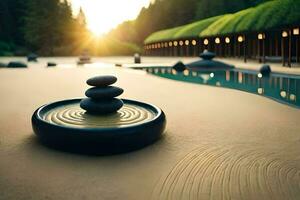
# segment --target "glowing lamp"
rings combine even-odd
[[[238,42],[243,42],[244,41],[244,37],[242,36],[238,36]]]
[[[185,43],[186,46],[190,45],[189,44],[189,40],[186,40]]]
[[[157,48],[160,48],[161,46],[161,44],[159,42],[157,45]]]
[[[166,41],[164,44],[165,47],[168,47],[168,43]]]
[[[183,41],[179,41],[179,45],[182,46],[183,45]]]
[[[208,39],[204,39],[203,43],[204,45],[208,45],[209,43]]]
[[[231,38],[227,37],[226,36],[225,41],[227,44],[230,43],[230,39]]]
[[[299,35],[299,28],[294,28],[293,31],[294,36],[295,35]]]
[[[173,43],[171,42],[169,42],[169,46],[172,47]]]
[[[192,40],[192,44],[194,47],[197,43],[196,40]]]
[[[220,38],[216,37],[218,38],[215,38],[215,43],[218,44],[220,43]]]
[[[288,36],[288,32],[287,31],[283,31],[282,33],[282,37],[287,37]]]
[[[177,46],[179,44],[177,43],[179,42],[175,41],[173,42],[174,46]]]
[[[260,33],[259,32],[258,37],[259,40],[263,40],[265,37],[266,36],[262,33]]]

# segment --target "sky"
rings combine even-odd
[[[142,7],[148,7],[150,0],[71,0],[74,15],[78,13],[81,6],[86,16],[87,22],[88,27],[94,34],[99,36],[108,32],[124,21],[129,20],[135,19],[139,13]]]

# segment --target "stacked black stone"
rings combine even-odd
[[[106,114],[117,112],[123,105],[123,101],[117,98],[115,98],[123,93],[123,89],[118,87],[113,86],[109,86],[113,84],[118,80],[115,76],[97,76],[87,80],[87,84],[94,87],[88,89],[85,93],[85,94],[88,98],[83,99],[80,103],[80,107],[88,112],[88,113],[101,115]]]

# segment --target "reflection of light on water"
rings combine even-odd
[[[258,94],[263,94],[264,93],[264,89],[262,88],[258,88],[257,90]]]
[[[292,101],[296,101],[296,95],[292,94],[290,94],[290,100]]]
[[[218,86],[228,88],[237,89],[253,93],[258,95],[275,98],[275,99],[286,100],[281,102],[283,102],[299,106],[297,90],[298,83],[299,79],[291,77],[287,75],[278,75],[274,73],[274,77],[264,77],[261,73],[257,73],[249,72],[243,70],[239,71],[223,71],[220,73],[213,71],[208,72],[208,71],[201,72],[197,71],[186,70],[181,72],[174,70],[170,67],[165,67],[158,70],[160,72],[158,74],[165,72],[169,74],[173,74],[175,76],[167,76],[166,78],[196,83],[205,85]],[[154,70],[155,68],[151,69]],[[187,78],[190,77],[190,79]]]
[[[210,76],[207,74],[200,74],[199,76],[202,78],[204,83],[207,83],[208,79],[209,81]]]
[[[243,82],[243,74],[240,72],[238,72],[238,82],[241,83]]]
[[[187,69],[183,71],[183,74],[186,76],[190,75],[189,74],[189,69],[188,71]]]
[[[226,81],[230,81],[230,72],[228,71],[226,71]]]
[[[287,93],[285,91],[281,91],[280,94],[281,97],[286,98]]]
[[[258,78],[262,78],[262,74],[260,73],[257,74]]]

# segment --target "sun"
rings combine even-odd
[[[87,22],[87,26],[89,30],[97,36],[100,36],[108,32],[124,21],[129,20],[136,18],[142,7],[146,7],[150,4],[150,0],[72,0],[72,7],[75,12],[81,7],[85,14]]]

